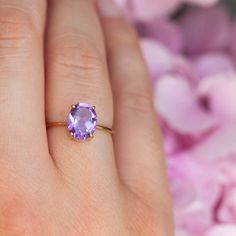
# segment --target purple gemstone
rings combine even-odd
[[[75,139],[80,140],[85,140],[92,136],[96,129],[97,120],[97,116],[94,107],[89,104],[83,103],[79,103],[72,108],[69,114],[68,121],[68,129],[69,131]]]

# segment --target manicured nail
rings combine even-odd
[[[109,17],[116,17],[121,15],[121,12],[119,8],[115,2],[113,1],[115,0],[97,0],[98,9],[101,15]]]

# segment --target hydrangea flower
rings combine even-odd
[[[157,16],[159,17],[163,17],[170,13],[176,9],[176,7],[182,3],[190,3],[201,6],[208,6],[213,4],[217,2],[219,0],[116,0],[119,5],[122,6],[129,16],[136,20],[145,20],[150,19]]]

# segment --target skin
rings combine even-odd
[[[0,134],[0,235],[8,236],[55,236],[101,236],[173,236],[172,210],[166,175],[164,158],[159,129],[152,102],[151,91],[147,71],[141,55],[136,34],[113,3],[109,0],[101,0],[97,3],[87,0],[0,0]],[[78,143],[69,138],[66,128],[60,127],[46,128],[46,122],[65,121],[71,104],[85,102],[96,105],[99,123],[108,127],[114,127],[115,132],[113,136],[103,132],[97,131],[94,138],[87,142]]]

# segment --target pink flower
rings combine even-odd
[[[204,79],[209,76],[213,76],[215,75],[217,76],[222,74],[222,73],[226,74],[227,73],[234,73],[235,71],[235,67],[233,62],[231,56],[221,52],[207,52],[209,53],[204,53],[201,55],[199,55],[193,60],[192,65],[193,73],[195,73],[195,76],[200,79],[204,78]]]
[[[233,124],[229,124],[223,125],[213,132],[207,136],[201,141],[195,145],[190,154],[194,157],[200,158],[204,158],[206,160],[218,160],[221,158],[229,157],[230,156],[236,154],[236,127],[235,123]]]
[[[173,57],[171,53],[165,46],[160,43],[155,41],[152,39],[144,39],[139,43],[141,43],[141,47],[143,51],[143,54],[149,68],[150,73],[152,78],[156,78],[155,77],[165,73],[173,68],[173,64],[174,62]]]
[[[217,217],[222,222],[235,224],[236,222],[236,186],[233,186],[233,187],[226,190],[225,193],[223,200],[222,198],[222,203],[219,209]]]
[[[230,42],[229,49],[232,53],[235,61],[236,61],[236,24],[235,22],[232,28],[231,37]]]
[[[155,92],[156,96],[155,97],[156,107],[160,115],[168,124],[171,128],[180,133],[185,134],[198,135],[204,132],[217,126],[218,122],[218,118],[211,114],[207,113],[199,104],[196,92],[194,89],[183,77],[167,75],[160,78],[160,80],[156,82]]]
[[[200,8],[193,8],[189,9],[186,13],[181,16],[180,20],[180,24],[185,42],[185,50],[190,53],[199,53],[211,50],[216,50],[223,49],[229,43],[230,39],[230,21],[229,16],[225,10],[221,7],[218,6],[210,9]]]
[[[173,11],[182,3],[192,3],[197,4],[200,6],[207,6],[212,5],[212,4],[217,2],[219,0],[116,0],[118,4],[125,8],[126,12],[128,12],[129,16],[136,20],[146,20],[151,19],[157,17],[155,16],[161,17],[165,16]]]
[[[236,88],[236,74],[235,72],[231,73],[227,72],[227,68],[225,68],[226,73],[220,73],[217,75],[206,77],[204,81],[202,81],[200,85],[198,90],[200,95],[203,96],[207,97],[209,100],[209,105],[211,108],[212,113],[214,113],[214,115],[219,117],[225,121],[232,122],[236,120],[236,92],[235,94]]]
[[[175,209],[176,223],[177,227],[185,229],[192,235],[201,235],[213,224],[212,209],[217,201],[218,197],[221,192],[221,184],[218,178],[215,177],[216,172],[217,170],[211,166],[199,161],[190,158],[189,153],[183,153],[178,155],[172,156],[169,160],[169,172],[170,178],[174,180],[171,187],[172,193],[175,200],[174,203]],[[209,187],[211,189],[211,193],[209,196]]]
[[[139,26],[139,30],[142,36],[145,37],[151,37],[157,41],[161,43],[168,48],[173,52],[181,52],[183,48],[183,36],[180,28],[179,25],[174,22],[173,21],[156,18],[149,21],[144,24],[140,24]]]
[[[216,226],[209,230],[206,234],[206,236],[235,236],[236,234],[236,226],[234,225],[218,225],[220,226]]]

